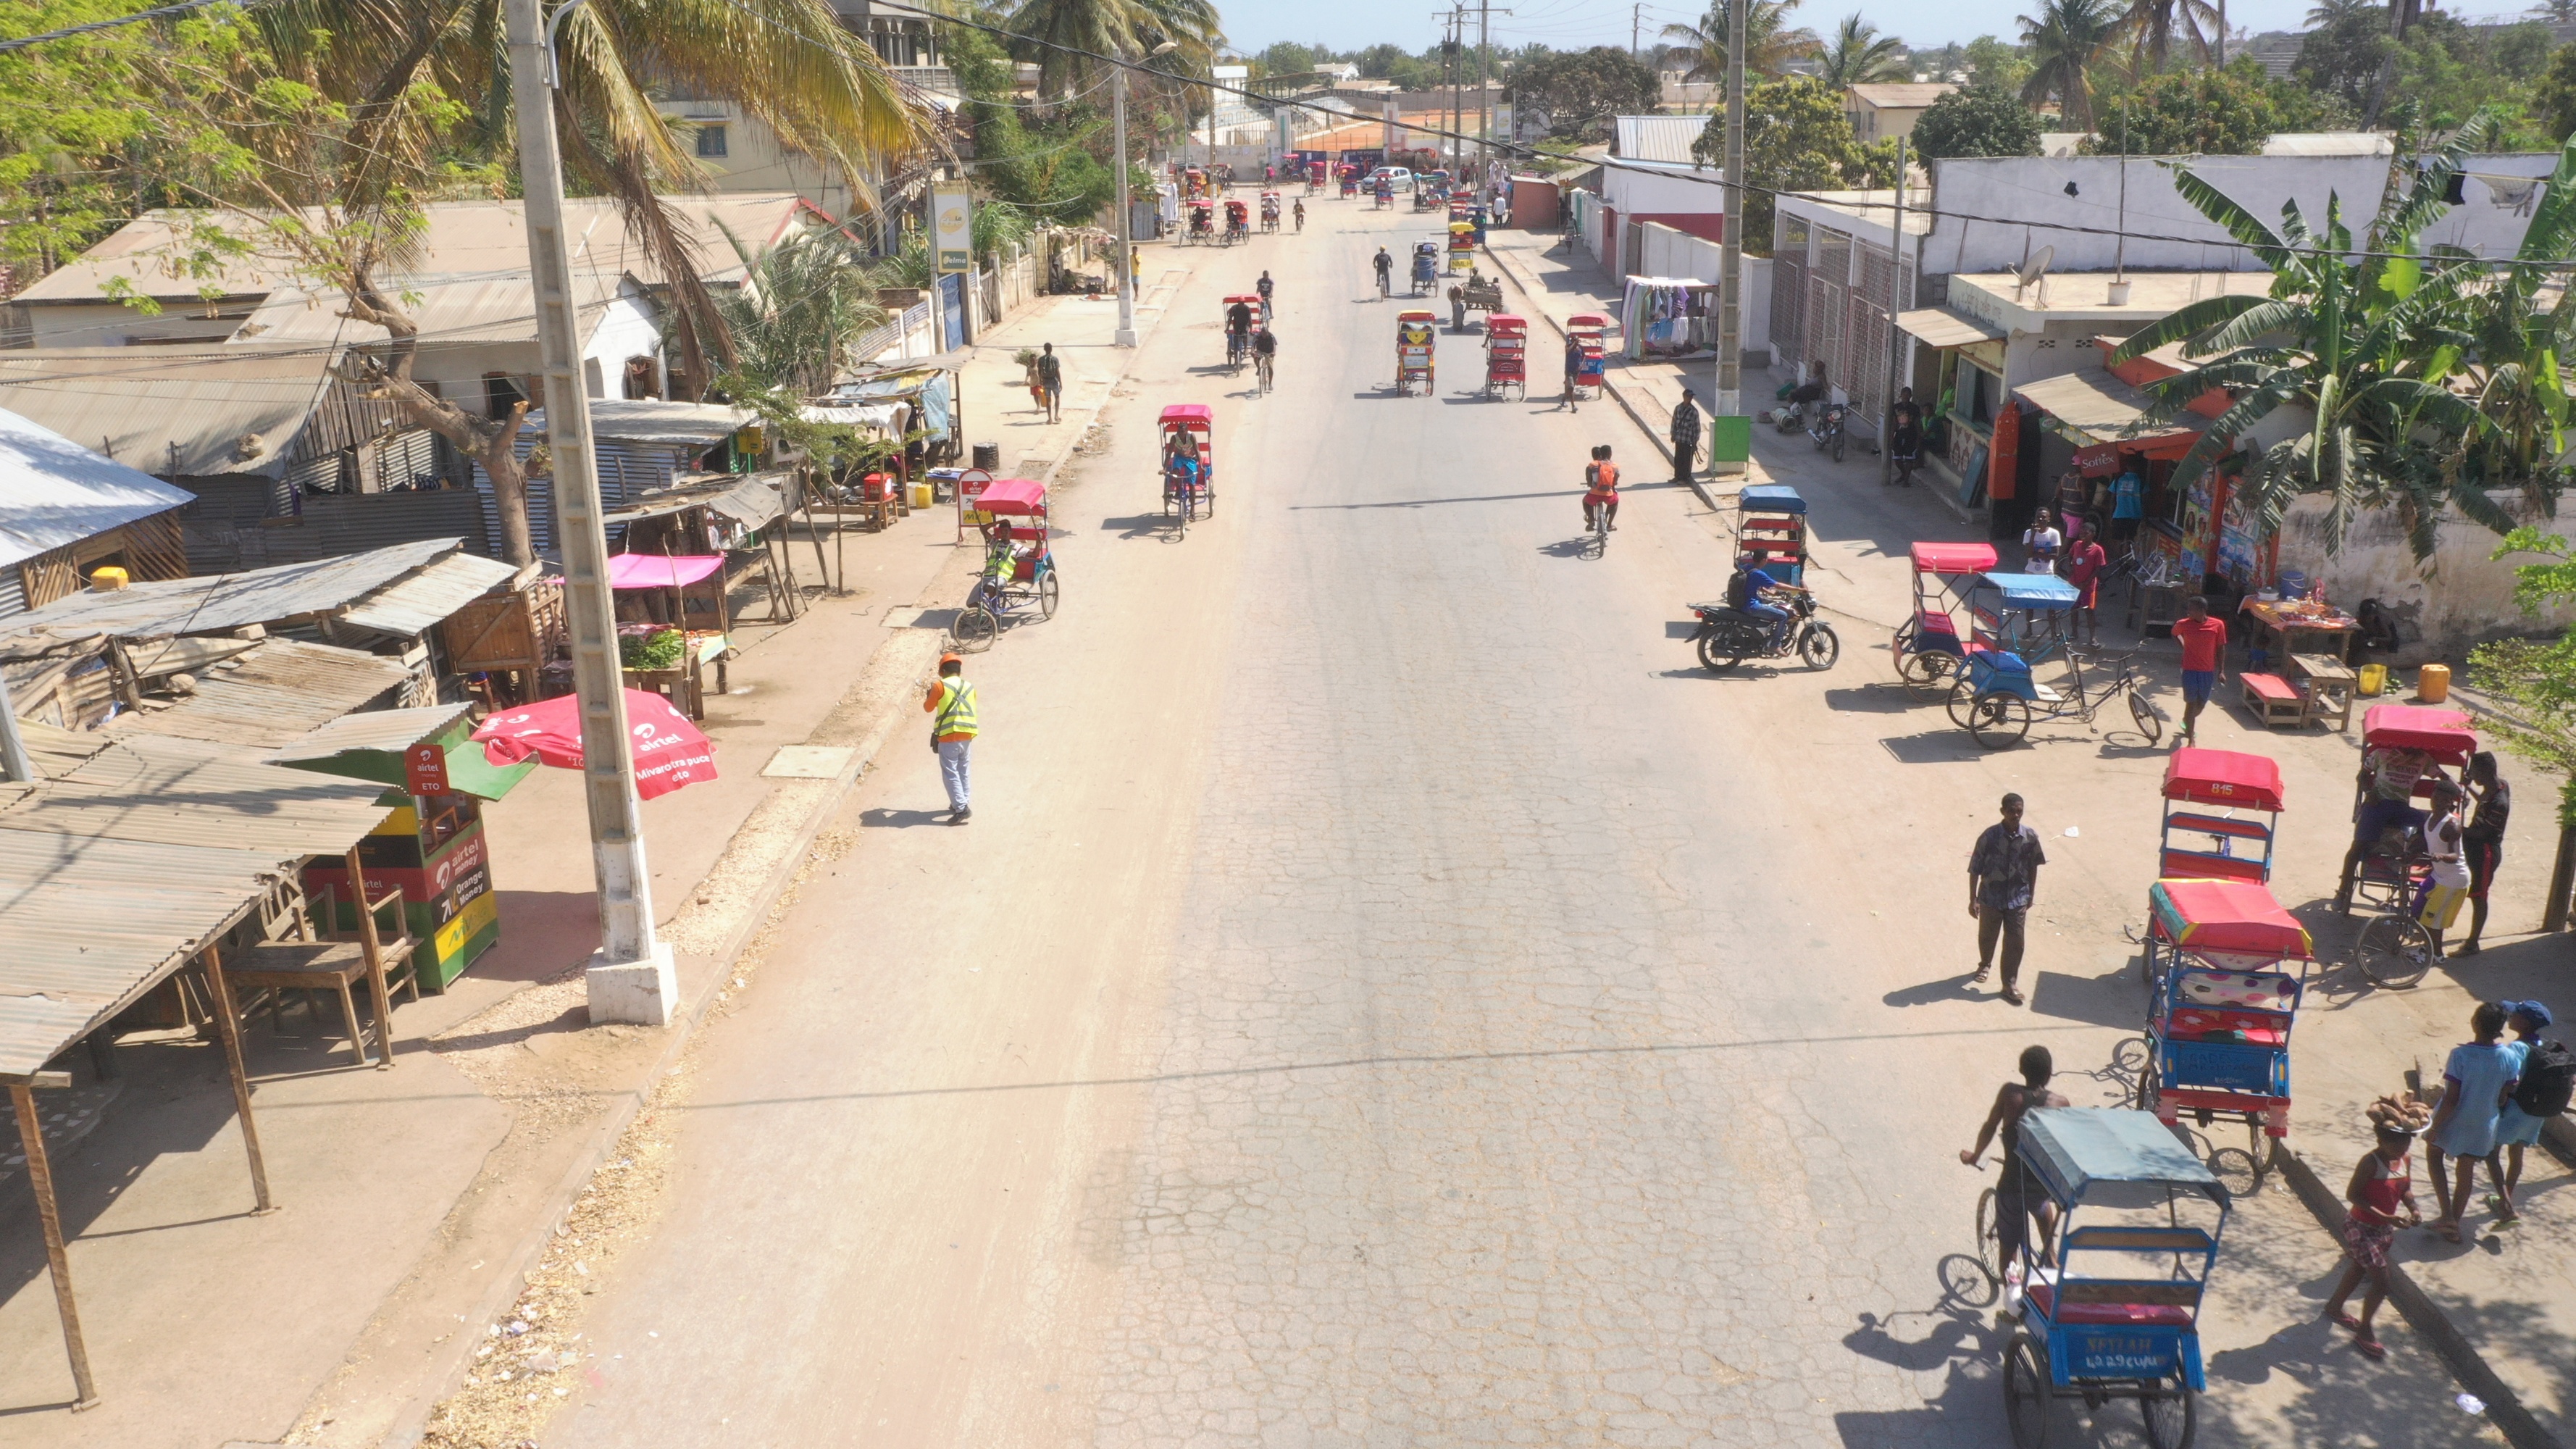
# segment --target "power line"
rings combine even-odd
[[[246,10],[273,0],[180,0],[174,3],[114,18],[86,23],[37,34],[0,40],[0,53],[12,52],[53,41],[112,30],[151,20],[171,18],[222,3],[233,3]]]

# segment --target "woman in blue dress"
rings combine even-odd
[[[2500,1042],[2509,1013],[2501,1002],[2483,1002],[2474,1010],[2470,1024],[2474,1040],[2452,1049],[2444,1069],[2444,1092],[2428,1134],[2428,1169],[2440,1207],[2440,1218],[2433,1226],[2448,1242],[2462,1242],[2460,1218],[2470,1200],[2477,1163],[2495,1154],[2500,1110],[2509,1098],[2518,1075],[2518,1054]],[[2455,1184],[2444,1173],[2444,1156],[2457,1159]]]

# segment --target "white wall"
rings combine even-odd
[[[1603,168],[1604,203],[1617,209],[1623,217],[1635,214],[1719,214],[1724,210],[1720,171],[1714,167],[1696,171],[1677,166],[1650,172],[1631,171],[1621,168]],[[1651,165],[1631,162],[1626,165]]]
[[[2042,246],[2054,247],[2056,272],[2108,270],[2119,257],[2115,236],[2026,224],[2050,223],[2116,230],[2122,225],[2121,160],[2115,157],[1937,159],[1929,164],[1936,221],[1922,258],[1926,275],[2011,270]],[[2340,198],[2342,216],[2358,238],[2374,214],[2391,167],[2385,157],[2208,157],[2191,162],[2192,171],[2267,223],[2277,225],[2285,202],[2295,198],[2312,227],[2322,228],[2328,195]],[[2149,269],[2260,270],[2262,265],[2192,207],[2174,187],[2174,173],[2155,159],[2130,158],[2126,164],[2126,266]],[[2422,238],[2425,243],[2458,246],[2485,256],[2510,255],[2528,227],[2527,207],[2508,204],[2509,189],[2472,176],[2464,182],[2466,204],[2451,208]],[[2544,177],[2555,167],[2553,154],[2472,157],[2467,168],[2476,173]],[[2140,233],[2184,239],[2177,241],[2145,241]],[[2071,181],[2079,194],[2063,193]]]
[[[2460,664],[2472,644],[2494,638],[2555,632],[2576,621],[2576,608],[2561,604],[2537,615],[2523,612],[2513,598],[2515,564],[2540,561],[2530,556],[2490,559],[2500,538],[2452,509],[2445,510],[2431,561],[2417,565],[2394,509],[2364,511],[2348,526],[2342,550],[2329,560],[2324,547],[2325,498],[2311,495],[2292,501],[2280,532],[2279,565],[2322,580],[2331,603],[2348,611],[2365,598],[2379,598],[2399,624],[2403,641],[2398,661],[2409,664],[2440,660]],[[2530,514],[2516,495],[2490,495],[2518,520],[2556,527]]]

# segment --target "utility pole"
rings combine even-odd
[[[1116,187],[1119,288],[1119,313],[1114,345],[1131,349],[1139,344],[1135,326],[1134,245],[1131,234],[1130,165],[1127,137],[1128,74],[1124,63],[1113,67],[1113,135]]]
[[[1642,0],[1632,5],[1632,38],[1631,51],[1632,59],[1641,59]]]
[[[565,568],[564,591],[583,744],[583,775],[600,921],[600,947],[590,958],[586,984],[590,1021],[668,1025],[678,1004],[672,948],[655,940],[651,887],[632,760],[599,491],[563,210],[563,185],[555,116],[551,34],[540,21],[539,0],[505,0],[505,16],[557,521]],[[583,2],[572,0],[554,13],[557,27]]]
[[[1712,409],[1712,443],[1715,439],[1715,418],[1745,418],[1741,395],[1742,234],[1745,213],[1743,185],[1745,115],[1744,60],[1747,37],[1746,12],[1751,0],[1724,0],[1728,11],[1727,112],[1723,182],[1724,214],[1721,260],[1721,303],[1717,376]],[[1712,446],[1712,472],[1719,463]]]
[[[1892,252],[1895,258],[1889,300],[1889,334],[1880,433],[1883,486],[1893,480],[1894,405],[1899,384],[1902,335],[1897,326],[1897,318],[1912,300],[1898,295],[1906,276],[1905,202],[1909,136],[1899,136],[1897,145],[1894,202],[1892,210]]]
[[[1452,93],[1449,124],[1451,155],[1452,180],[1463,177],[1463,146],[1460,135],[1463,106],[1462,80],[1463,58],[1461,51],[1464,6],[1462,1],[1453,6],[1450,29],[1445,45],[1450,74]]]
[[[1478,134],[1480,145],[1479,192],[1489,192],[1493,183],[1492,172],[1493,148],[1491,136],[1490,75],[1490,0],[1479,0],[1480,31],[1479,36],[1479,91]]]

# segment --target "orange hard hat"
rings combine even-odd
[[[953,663],[962,664],[962,656],[954,652],[948,652],[941,655],[938,663],[942,666]]]

